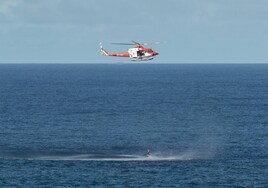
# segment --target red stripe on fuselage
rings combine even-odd
[[[113,56],[122,57],[129,57],[130,56],[128,52],[112,52],[114,53],[109,53],[109,56]]]

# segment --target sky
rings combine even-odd
[[[268,63],[268,0],[141,0],[130,1],[126,0],[0,0],[0,63],[109,63],[128,62],[128,59],[100,56],[99,41],[103,44],[104,48],[109,51],[126,51],[128,47],[111,45],[112,42],[129,42],[133,40],[146,44],[161,54],[152,61],[160,63]]]

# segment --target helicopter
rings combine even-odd
[[[102,43],[100,41],[100,50],[102,55],[106,56],[125,57],[130,58],[131,61],[146,61],[151,60],[155,57],[153,56],[159,55],[159,53],[155,51],[150,48],[146,48],[143,46],[147,44],[141,44],[137,42],[133,41],[131,42],[133,43],[113,43],[111,44],[120,45],[133,45],[133,47],[128,49],[128,51],[122,52],[109,52],[102,47]]]

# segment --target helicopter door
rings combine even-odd
[[[135,48],[130,48],[128,51],[128,52],[130,56],[130,58],[137,58],[138,57],[137,54],[137,49]]]
[[[140,57],[144,56],[145,54],[143,50],[138,50],[137,52],[137,56]]]

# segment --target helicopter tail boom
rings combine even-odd
[[[106,50],[102,47],[102,43],[100,43],[100,50],[102,55],[106,56],[110,56],[125,57],[129,57],[129,53],[127,52],[115,52],[111,53]]]

